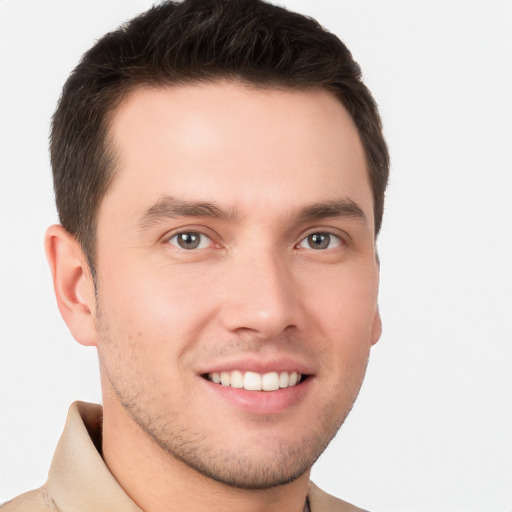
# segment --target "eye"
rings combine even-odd
[[[301,248],[319,250],[323,250],[335,248],[341,246],[342,242],[341,238],[331,233],[325,232],[316,232],[310,234],[300,242],[298,246]]]
[[[213,241],[207,236],[202,233],[198,232],[191,231],[189,232],[181,232],[176,234],[167,241],[172,245],[180,249],[186,250],[203,249],[210,247]]]

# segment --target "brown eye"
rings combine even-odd
[[[202,249],[207,247],[210,245],[211,241],[207,236],[201,233],[197,232],[182,232],[175,235],[168,240],[170,244],[181,249],[187,250]]]

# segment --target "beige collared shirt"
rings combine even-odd
[[[100,454],[102,411],[101,406],[82,402],[75,402],[70,408],[65,428],[57,446],[46,484],[36,490],[28,492],[1,506],[0,512],[143,512],[140,508],[131,500],[107,468]],[[311,512],[363,512],[365,511],[327,494],[310,482],[308,497]]]

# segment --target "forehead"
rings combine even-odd
[[[257,89],[236,83],[217,83],[205,85],[194,85],[139,89],[130,95],[113,115],[110,132],[116,157],[116,177],[104,200],[106,204],[116,203],[119,209],[123,203],[130,203],[134,208],[146,208],[166,194],[190,200],[204,200],[221,203],[230,208],[270,211],[280,204],[296,207],[313,201],[336,199],[347,196],[369,208],[368,218],[372,217],[371,194],[363,148],[356,128],[349,114],[334,95],[324,90],[306,91],[266,89]]]

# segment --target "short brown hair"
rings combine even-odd
[[[371,94],[362,81],[360,68],[345,45],[334,35],[322,28],[315,20],[259,0],[185,0],[181,2],[165,2],[156,6],[100,39],[83,57],[66,82],[53,119],[50,148],[57,208],[62,226],[78,240],[85,253],[91,272],[95,276],[95,234],[98,208],[114,176],[115,157],[108,140],[109,122],[113,112],[126,95],[138,87],[212,82],[227,79],[237,80],[260,87],[289,88],[304,90],[323,88],[335,94],[351,115],[357,127],[365,152],[374,202],[375,232],[380,230],[389,169],[389,157],[376,104]]]

